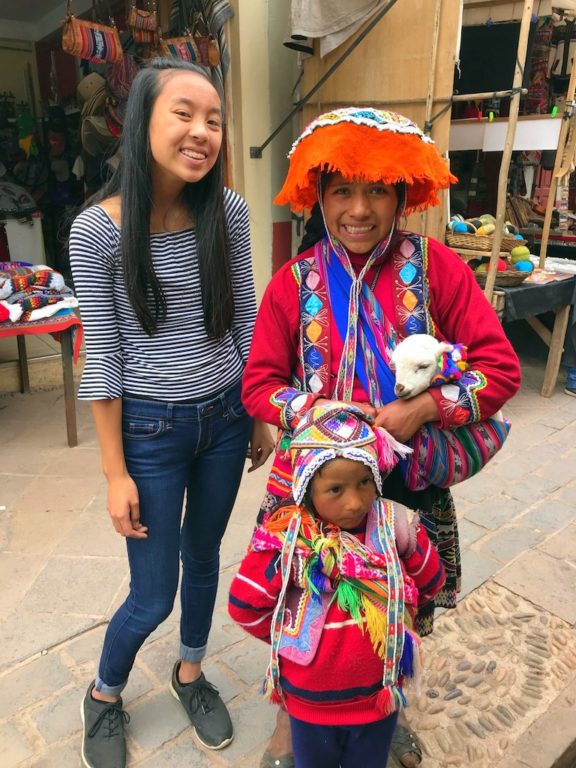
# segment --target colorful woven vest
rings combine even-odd
[[[481,420],[476,393],[486,385],[485,377],[473,371],[467,371],[457,383],[454,410],[460,412],[462,426],[452,429],[441,429],[435,424],[424,424],[408,443],[414,452],[411,457],[402,462],[401,468],[407,487],[412,490],[422,490],[430,485],[449,487],[474,475],[500,450],[510,430],[509,422],[497,417]],[[292,384],[299,389],[331,397],[330,380],[330,317],[321,245],[317,242],[313,256],[293,263],[293,273],[299,285],[301,328],[298,370]],[[428,239],[416,234],[402,232],[400,240],[392,252],[393,290],[397,338],[401,339],[416,333],[426,333],[436,336],[438,329],[430,311],[430,292],[427,274],[428,262]],[[288,446],[290,435],[288,431],[281,442]],[[464,397],[458,396],[458,391],[464,392]]]

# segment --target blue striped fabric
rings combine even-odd
[[[78,396],[86,400],[116,398],[127,392],[170,401],[207,398],[227,388],[240,379],[248,355],[256,313],[256,304],[252,270],[248,211],[245,201],[233,191],[225,189],[225,206],[230,242],[230,257],[235,306],[233,328],[220,340],[208,339],[204,327],[195,236],[192,229],[151,235],[151,248],[154,266],[167,300],[167,316],[154,336],[148,337],[137,322],[124,287],[123,272],[118,250],[120,230],[101,207],[95,205],[81,213],[73,224],[70,237],[70,260],[85,333],[86,363]]]

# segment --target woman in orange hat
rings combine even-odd
[[[260,306],[251,351],[243,378],[243,401],[250,414],[280,428],[276,454],[261,511],[261,518],[290,492],[291,470],[286,450],[292,428],[312,405],[329,398],[354,403],[400,441],[410,441],[423,425],[432,423],[443,429],[476,422],[494,415],[520,386],[519,362],[494,312],[483,295],[470,269],[455,253],[436,240],[399,229],[403,215],[439,204],[438,192],[455,180],[433,142],[410,120],[393,112],[351,107],[321,115],[309,124],[292,148],[287,178],[275,201],[301,211],[318,204],[325,231],[320,240],[281,268],[271,280]],[[402,465],[385,479],[383,495],[418,511],[443,560],[447,577],[444,589],[418,612],[416,629],[423,635],[432,632],[434,607],[454,608],[460,585],[460,557],[454,504],[449,489],[426,483],[415,485]],[[459,379],[425,391],[410,399],[398,399],[394,391],[394,374],[390,365],[390,355],[399,340],[413,333],[429,333],[442,340],[467,345],[469,368]],[[276,731],[261,763],[261,768],[293,766],[286,720],[280,715]],[[421,764],[422,752],[404,717],[397,729],[393,751],[407,768]],[[412,463],[425,475],[429,453],[424,450]]]

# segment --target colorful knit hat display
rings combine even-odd
[[[285,182],[275,201],[278,205],[290,204],[295,211],[311,208],[318,199],[318,181],[321,171],[338,172],[348,179],[359,179],[368,183],[380,181],[389,184],[404,182],[406,186],[406,214],[439,204],[438,190],[447,188],[458,179],[450,173],[446,162],[437,149],[432,139],[424,134],[414,122],[394,112],[365,107],[348,107],[323,114],[313,120],[294,143],[289,154],[290,164]]]
[[[362,462],[371,469],[379,494],[382,494],[382,478],[392,470],[400,458],[410,454],[411,449],[395,440],[391,435],[382,428],[372,429],[364,413],[358,408],[348,403],[333,401],[323,405],[312,407],[299,422],[294,431],[290,447],[293,473],[293,496],[296,503],[301,504],[311,479],[319,468],[328,461],[337,458],[345,458]]]

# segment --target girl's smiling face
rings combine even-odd
[[[328,179],[323,192],[323,205],[325,221],[329,233],[350,251],[363,254],[371,252],[381,240],[387,237],[392,228],[399,202],[397,192],[393,185],[380,182],[366,183],[347,179],[339,173],[328,174]]]
[[[152,168],[153,178],[164,183],[171,181],[182,185],[199,181],[211,170],[216,162],[222,143],[222,112],[220,99],[217,92],[210,82],[199,73],[174,70],[162,76],[160,91],[153,106],[149,126],[149,141],[152,158]]]
[[[343,529],[354,529],[361,524],[370,510],[377,496],[376,484],[371,469],[362,462],[344,458],[335,458],[325,463],[312,478],[310,485],[310,498],[315,512],[323,521],[334,524]]]

